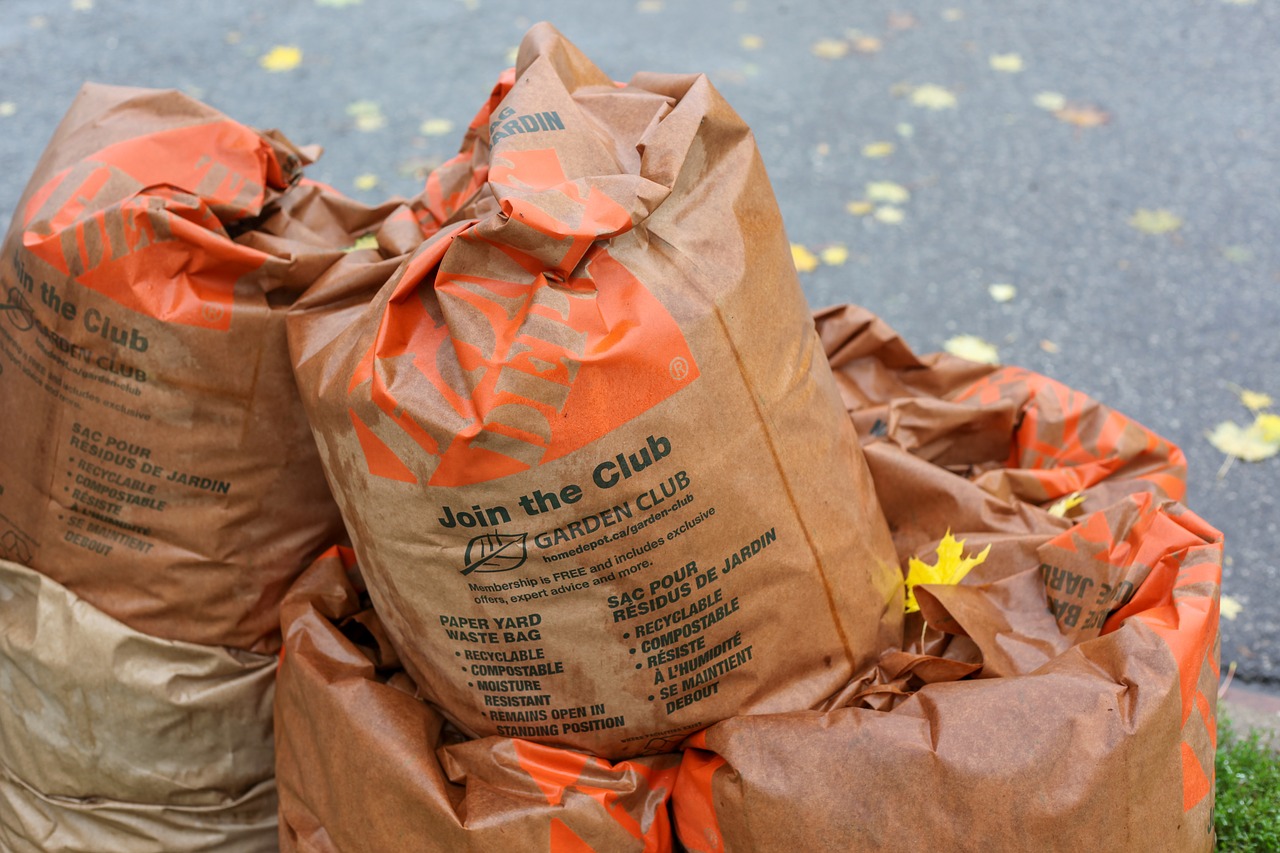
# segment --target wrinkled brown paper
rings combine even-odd
[[[6,561],[0,561],[0,748],[0,849],[16,853],[218,851],[254,853],[276,849],[276,803],[271,719],[276,657],[160,639],[140,633],[109,617],[46,576]]]
[[[499,738],[463,741],[419,695],[362,594],[353,554],[334,551],[308,571],[285,602],[286,644],[276,710],[284,849],[291,850],[385,850],[410,838],[423,850],[654,850],[735,851],[814,850],[1211,850],[1221,537],[1178,503],[1184,475],[1182,453],[1141,426],[1079,393],[1025,370],[977,365],[945,355],[916,357],[884,322],[862,309],[846,306],[817,313],[818,329],[865,448],[901,558],[926,557],[949,527],[968,552],[993,549],[960,585],[916,588],[929,628],[918,612],[907,617],[901,643],[818,711],[731,717],[682,742],[677,753],[642,761],[680,760],[676,779],[652,773],[639,785],[634,761],[614,766],[569,750],[551,750],[532,760],[515,741]],[[1086,500],[1062,518],[1048,512],[1061,497],[1079,490]],[[680,842],[669,839],[663,808],[669,810]]]
[[[269,652],[278,646],[278,602],[293,577],[341,532],[341,520],[327,489],[294,381],[285,338],[285,310],[321,273],[338,262],[357,264],[343,251],[397,213],[421,239],[413,217],[394,202],[366,209],[300,177],[308,156],[277,134],[256,132],[177,92],[90,85],[84,86],[53,136],[22,197],[0,254],[0,394],[8,414],[0,457],[0,556],[47,573],[102,610],[153,636]]]
[[[619,87],[547,24],[526,35],[514,74],[505,75],[472,124],[458,159],[435,177],[442,212],[456,203],[449,221],[406,260],[361,314],[343,308],[344,329],[325,314],[329,293],[347,300],[353,289],[335,274],[308,291],[289,327],[297,373],[325,464],[383,624],[423,694],[466,734],[511,736],[618,757],[669,751],[686,734],[732,714],[815,708],[871,664],[898,636],[901,603],[896,562],[860,452],[806,308],[773,194],[750,132],[703,76],[641,74]]]

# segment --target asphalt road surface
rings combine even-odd
[[[1226,595],[1240,607],[1223,625],[1222,657],[1246,681],[1280,686],[1279,459],[1230,463],[1205,437],[1220,421],[1251,422],[1238,389],[1280,395],[1280,60],[1280,5],[1270,0],[1076,0],[791,2],[711,0],[516,2],[512,0],[247,0],[157,3],[151,0],[5,0],[0,7],[0,222],[3,226],[53,129],[83,81],[182,89],[249,125],[280,128],[297,143],[323,143],[327,152],[308,174],[368,201],[416,192],[425,169],[447,158],[530,23],[548,19],[616,79],[641,71],[706,72],[756,132],[792,241],[813,249],[845,247],[848,258],[801,275],[812,305],[858,302],[885,318],[919,352],[935,351],[956,334],[976,335],[998,347],[999,360],[1045,373],[1118,409],[1182,446],[1190,462],[1188,506],[1227,534]],[[1013,284],[1014,298],[998,303],[988,288]],[[270,72],[266,56],[289,68]]]

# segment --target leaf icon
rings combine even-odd
[[[468,544],[464,557],[466,565],[461,572],[464,576],[476,571],[484,573],[508,571],[520,567],[527,558],[526,543],[527,533],[511,534],[503,534],[495,532],[474,537]]]

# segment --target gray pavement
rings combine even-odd
[[[309,175],[370,201],[417,191],[423,169],[452,155],[462,131],[533,20],[550,20],[609,73],[623,80],[637,70],[705,71],[755,130],[792,239],[814,249],[844,245],[850,256],[801,276],[812,305],[857,301],[884,317],[915,349],[933,352],[954,334],[976,334],[999,346],[1000,357],[1075,386],[1182,445],[1191,462],[1188,505],[1227,534],[1226,592],[1243,606],[1223,624],[1223,663],[1237,662],[1236,678],[1264,689],[1280,686],[1280,458],[1229,466],[1204,434],[1220,421],[1249,419],[1232,385],[1263,391],[1280,400],[1280,5],[1270,0],[4,0],[0,6],[0,226],[8,216],[52,130],[83,80],[183,89],[249,125],[280,128],[298,143],[322,142],[328,150]],[[867,183],[886,180],[911,190],[898,223],[849,213]],[[1137,209],[1167,209],[1182,221],[1175,231],[1149,235],[1129,224]],[[1098,111],[1060,120],[1036,96],[1057,92],[1072,104],[1105,112],[1108,121],[1090,127]],[[296,69],[270,74],[258,64],[275,45],[296,45],[303,53]],[[933,84],[955,95],[955,106],[935,110],[912,102],[920,87]],[[385,124],[361,131],[348,107],[375,102]],[[1018,289],[1013,301],[996,303],[987,286],[1007,282]],[[423,131],[425,120],[449,119],[456,129],[442,136]],[[893,142],[887,158],[864,156],[864,145]],[[357,190],[357,176],[376,174],[379,184]],[[828,38],[829,59],[814,54],[814,45]]]

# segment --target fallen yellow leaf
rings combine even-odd
[[[906,595],[903,610],[908,613],[920,610],[915,594],[915,588],[920,585],[931,584],[941,584],[952,585],[958,584],[974,566],[981,564],[989,554],[990,545],[976,555],[962,556],[965,540],[955,540],[949,529],[936,548],[937,562],[932,565],[914,557],[910,558],[908,564],[908,571],[905,581]]]
[[[1225,595],[1220,596],[1220,615],[1224,618],[1230,620],[1235,620],[1243,609],[1243,604],[1237,599],[1231,596]]]
[[[852,201],[846,204],[845,210],[854,216],[864,216],[873,212],[874,206],[871,202],[859,200],[860,201]]]
[[[882,206],[875,209],[873,216],[877,221],[888,224],[900,224],[905,218],[905,214],[901,209],[891,206]]]
[[[386,120],[377,102],[366,100],[360,100],[349,104],[346,109],[347,114],[353,118],[357,129],[364,132],[371,132],[382,128],[386,125]]]
[[[879,52],[882,48],[882,43],[880,39],[875,37],[862,35],[857,37],[852,40],[852,47],[854,51],[864,54],[871,54]]]
[[[962,10],[957,8],[949,8],[942,11],[942,18],[949,22],[955,22],[963,19],[964,15]]]
[[[1111,117],[1109,113],[1095,106],[1089,105],[1077,105],[1067,104],[1053,112],[1059,120],[1077,127],[1084,128],[1096,127],[1107,124]]]
[[[849,254],[848,250],[845,246],[837,244],[825,248],[821,250],[820,257],[823,264],[830,266],[839,266],[844,264],[848,260]]]
[[[1014,299],[1017,292],[1015,285],[1004,283],[989,285],[988,292],[993,301],[1000,303],[1005,303]]]
[[[887,23],[890,30],[904,30],[913,28],[918,25],[918,21],[915,16],[909,13],[897,12],[891,12],[888,16]]]
[[[1251,262],[1254,256],[1252,251],[1248,247],[1244,246],[1233,245],[1224,247],[1221,251],[1224,258],[1230,262],[1236,264],[1247,264]]]
[[[1147,209],[1143,208],[1137,210],[1128,221],[1130,225],[1147,234],[1158,235],[1174,231],[1180,228],[1183,222],[1177,215],[1165,209]]]
[[[77,11],[88,11],[93,9],[94,4],[94,0],[72,0],[71,5],[72,10]]]
[[[1067,103],[1065,96],[1056,92],[1046,91],[1037,94],[1033,99],[1033,103],[1039,108],[1052,112],[1056,112],[1066,107]]]
[[[895,129],[899,136],[906,138],[911,138],[914,134],[914,127],[908,123],[898,123]]]
[[[15,102],[11,101],[0,102],[0,117],[9,117],[14,115],[17,111],[17,106]]]
[[[1043,339],[1039,343],[1039,347],[1046,353],[1054,354],[1060,352],[1060,346],[1051,340]]]
[[[645,13],[654,13],[662,11],[664,7],[663,0],[640,0],[636,6],[637,11]]]
[[[363,173],[354,179],[354,186],[359,190],[370,190],[376,188],[380,182],[376,174],[369,173]]]
[[[748,34],[741,37],[740,41],[740,45],[743,49],[750,50],[757,50],[763,47],[764,42],[763,38],[757,35],[752,35]]]
[[[895,145],[891,142],[884,141],[867,144],[863,147],[862,152],[863,156],[870,158],[883,158],[891,155],[895,149]]]
[[[423,121],[419,128],[419,132],[425,136],[439,136],[446,135],[453,130],[454,124],[451,120],[443,118],[434,118]]]
[[[302,50],[296,46],[288,45],[281,45],[272,48],[269,52],[259,59],[259,65],[266,70],[272,72],[282,72],[296,68],[302,60]]]
[[[980,363],[995,364],[999,363],[998,351],[996,347],[980,337],[971,335],[959,335],[948,339],[944,344],[944,349],[951,354],[967,360]]]
[[[1258,392],[1247,389],[1240,389],[1239,396],[1243,404],[1252,411],[1257,411],[1271,407],[1273,404],[1273,400],[1270,395],[1262,392]]]
[[[1082,504],[1086,499],[1081,493],[1077,491],[1060,499],[1052,505],[1048,511],[1050,515],[1061,518],[1065,518],[1069,512]]]
[[[1280,444],[1280,415],[1269,413],[1259,413],[1256,418],[1254,425],[1259,431],[1264,441],[1276,444]]]
[[[376,236],[372,233],[368,233],[358,238],[353,245],[344,249],[345,253],[361,250],[378,248],[378,242]]]
[[[850,46],[847,42],[835,39],[826,38],[814,43],[811,48],[811,53],[819,58],[828,59],[838,59],[847,55]]]
[[[1280,415],[1259,415],[1253,423],[1244,428],[1233,422],[1220,422],[1208,436],[1209,441],[1215,448],[1231,457],[1250,462],[1257,462],[1275,455],[1280,451]]]
[[[806,247],[801,244],[791,243],[791,251],[794,265],[799,272],[810,272],[817,268],[819,264],[819,259]]]
[[[994,70],[1009,73],[1017,73],[1022,71],[1024,67],[1022,58],[1016,53],[998,54],[989,57],[989,61],[990,67]]]
[[[885,181],[867,183],[866,188],[866,195],[869,200],[889,204],[902,204],[909,200],[910,194],[908,189],[896,183]]]
[[[926,84],[913,89],[911,96],[911,100],[914,105],[936,110],[948,109],[956,107],[957,100],[954,94],[945,88],[935,84]]]

